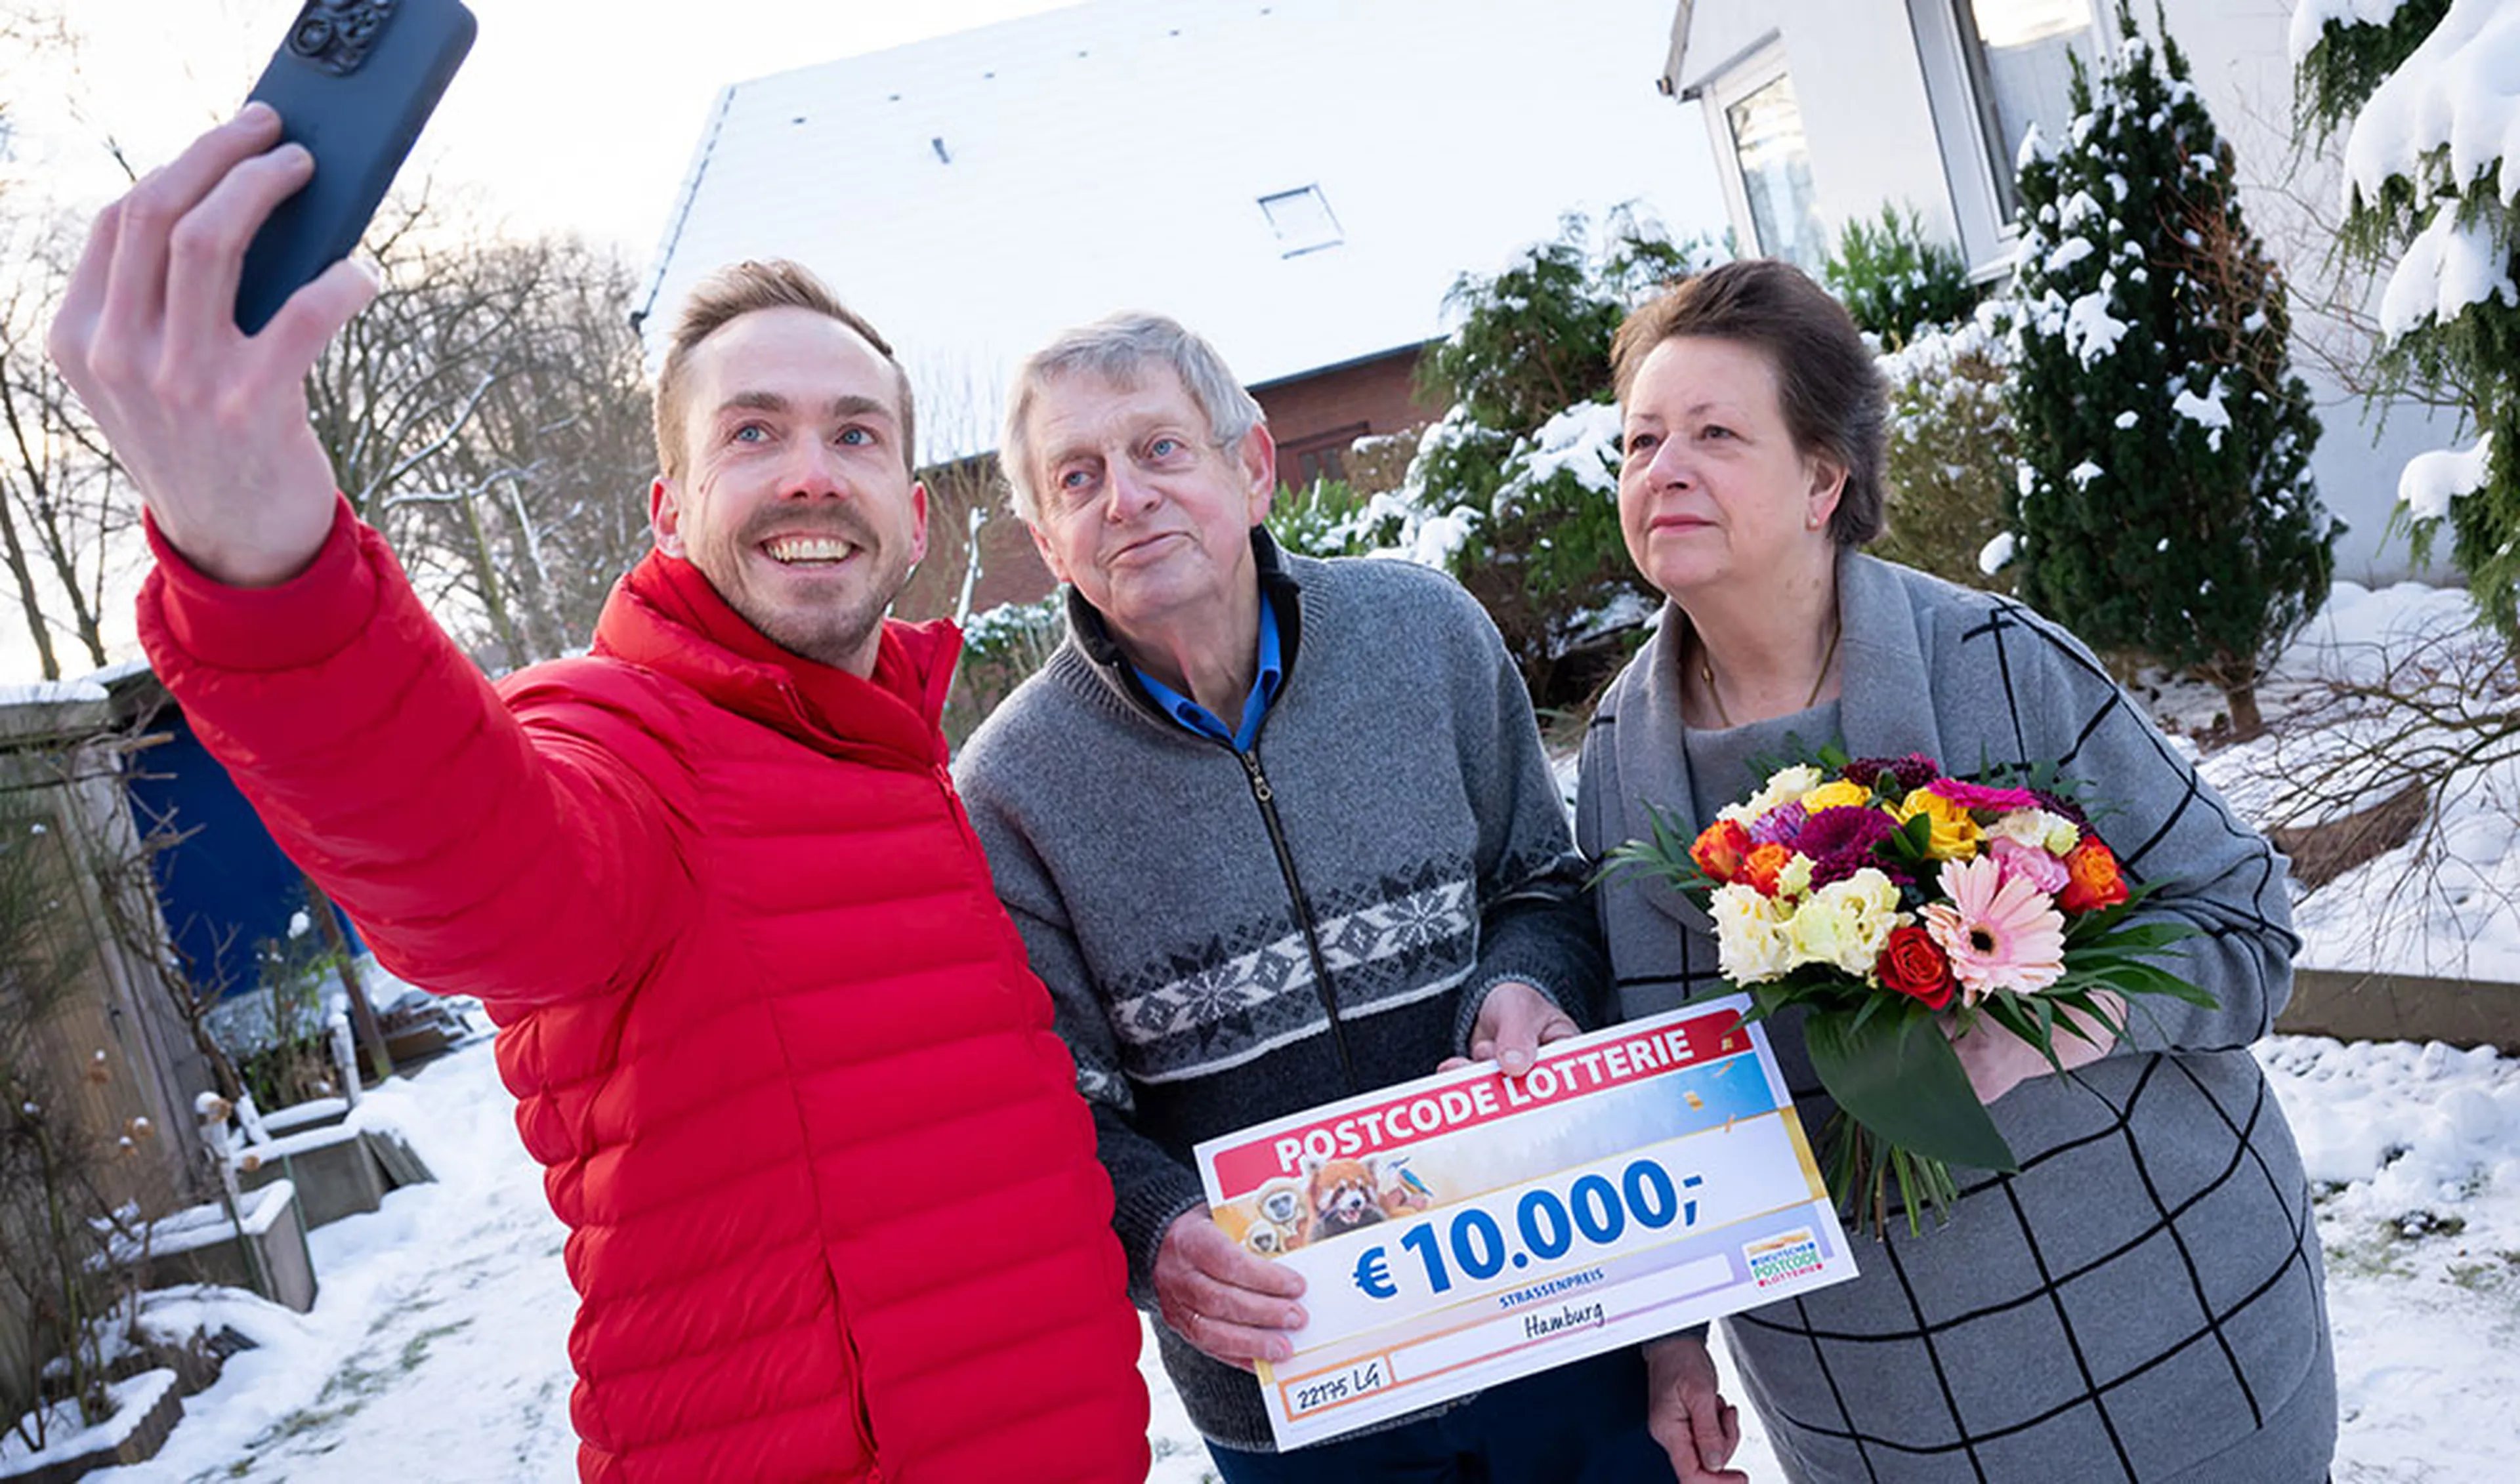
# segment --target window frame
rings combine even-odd
[[[1996,105],[1970,0],[1906,0],[1960,247],[1975,279],[1987,280],[2008,269],[2021,238],[2007,203],[2009,177],[2016,152],[2003,149],[1995,134]],[[2101,0],[2088,0],[2092,14],[2090,30],[2095,62],[2114,60],[2117,37],[2103,22]]]
[[[1700,105],[1711,147],[1722,167],[1717,171],[1737,242],[1762,254],[1772,254],[1774,249],[1760,241],[1731,119],[1731,109],[1780,78],[1790,87],[1795,86],[1781,33],[1773,31],[1690,88]],[[1815,224],[1822,227],[1820,248],[1825,255],[1827,234],[1815,209]],[[1820,199],[1817,179],[1812,185],[1816,209]],[[1811,155],[1807,127],[1804,135],[1807,159]],[[1794,100],[1800,117],[1799,89]]]

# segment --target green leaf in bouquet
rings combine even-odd
[[[2153,953],[2174,944],[2200,935],[2195,925],[2182,920],[2158,918],[2139,922],[2121,925],[2107,936],[2103,946],[2113,950],[2131,953]]]
[[[1854,1013],[1816,1010],[1805,1022],[1805,1041],[1816,1071],[1832,1098],[1855,1120],[1899,1148],[1941,1161],[2006,1173],[2018,1170],[2018,1162],[1977,1098],[1944,1035],[1922,1005],[1912,1002],[1891,1013],[1870,1017],[1859,1031]]]
[[[2112,967],[2098,977],[2106,986],[2124,994],[2153,994],[2164,995],[2206,1010],[2220,1009],[2216,997],[2185,979],[2155,965],[2143,963],[2132,963]]]
[[[1681,827],[1676,817],[1652,803],[1645,804],[1650,824],[1650,839],[1630,839],[1606,852],[1601,865],[1587,881],[1589,887],[1633,872],[1654,877],[1679,891],[1701,899],[1719,883],[1706,876],[1689,852],[1695,837]]]
[[[1930,859],[1931,820],[1929,816],[1920,812],[1880,839],[1873,847],[1874,853],[1889,863],[1917,869],[1914,873],[1920,880],[1931,881],[1939,866]]]

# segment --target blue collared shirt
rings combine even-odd
[[[1229,743],[1238,751],[1249,751],[1260,724],[1282,682],[1281,641],[1273,605],[1265,593],[1260,596],[1256,677],[1245,701],[1238,727],[1230,733],[1220,719],[1197,702],[1170,689],[1133,665],[1133,673],[1166,714],[1193,733]]]

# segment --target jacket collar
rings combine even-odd
[[[1893,757],[1939,748],[1918,622],[1897,567],[1848,549],[1835,563],[1841,665],[1840,720],[1844,746],[1853,757]],[[1694,794],[1682,733],[1679,660],[1689,629],[1687,614],[1675,602],[1665,604],[1652,636],[1634,660],[1620,696],[1613,742],[1624,797],[1613,802],[1607,817],[1619,833],[1603,845],[1649,837],[1653,824],[1648,803],[1696,828]],[[1701,930],[1711,924],[1676,891],[1642,893],[1660,911]]]
[[[1070,585],[1065,592],[1065,608],[1071,641],[1088,660],[1103,683],[1139,711],[1170,728],[1177,725],[1146,690],[1110,631],[1106,618]],[[1288,568],[1283,555],[1264,526],[1253,526],[1249,534],[1262,601],[1270,603],[1279,624],[1282,677],[1280,697],[1292,685],[1301,638],[1301,584]]]
[[[594,651],[676,679],[721,706],[829,755],[880,765],[923,770],[944,765],[948,752],[938,723],[961,645],[961,633],[945,619],[916,625],[884,620],[875,674],[868,680],[783,651],[732,608],[698,570],[683,560],[651,551],[614,588],[597,623]]]

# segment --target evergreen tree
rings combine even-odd
[[[2020,596],[2103,649],[2134,649],[2223,688],[2236,738],[2261,730],[2254,687],[2265,662],[2328,591],[2337,526],[2318,502],[2308,465],[2318,430],[2306,384],[2289,371],[2287,302],[2279,273],[2241,218],[2230,149],[2220,138],[2166,29],[2157,53],[2120,0],[2121,52],[2094,76],[2076,62],[2068,137],[2051,153],[2034,134],[2021,151],[2022,237],[2010,303],[2016,357],[2013,407],[2022,463],[2010,516]]]
[[[1616,211],[1596,243],[1586,218],[1565,216],[1557,239],[1529,247],[1494,276],[1463,274],[1447,298],[1459,328],[1421,357],[1418,376],[1422,400],[1450,410],[1423,437],[1400,491],[1371,498],[1360,512],[1316,537],[1328,550],[1391,549],[1452,572],[1493,617],[1536,700],[1544,709],[1578,702],[1626,655],[1638,621],[1660,602],[1626,557],[1616,503],[1618,415],[1612,403],[1609,346],[1629,308],[1665,283],[1717,256],[1708,245],[1674,245],[1651,225]]]
[[[2505,152],[2520,123],[2520,103],[2494,73],[2520,44],[2520,15],[2496,0],[2406,0],[2388,14],[2331,0],[2302,0],[2292,23],[2303,134],[2318,141],[2346,128],[2347,202],[2339,243],[2348,258],[2388,274],[2379,311],[2385,342],[2377,366],[2386,384],[2461,408],[2480,439],[2465,452],[2424,454],[2408,467],[2400,490],[2415,553],[2425,559],[2446,523],[2453,561],[2466,574],[2480,612],[2507,643],[2520,647],[2520,160]]]

